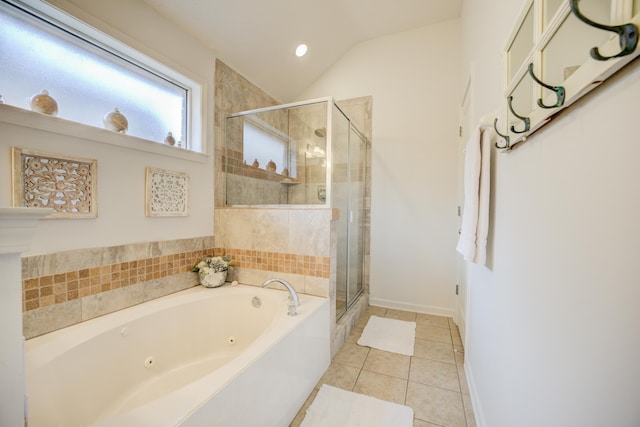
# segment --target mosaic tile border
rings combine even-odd
[[[215,256],[227,255],[233,259],[232,266],[242,268],[246,268],[284,273],[290,273],[316,277],[328,279],[330,271],[330,258],[319,256],[301,255],[285,253],[260,251],[240,249],[225,249],[215,249]]]
[[[317,257],[313,256],[237,249],[209,248],[105,265],[23,279],[23,311],[25,312],[125,287],[187,272],[203,257],[212,254],[216,256],[226,255],[232,257],[234,267],[304,275],[329,279],[330,261],[329,257]]]
[[[23,279],[23,312],[60,303],[116,289],[189,271],[198,259],[214,251],[211,249],[186,252],[143,259],[71,271],[32,278]]]

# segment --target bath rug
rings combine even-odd
[[[366,346],[382,350],[409,356],[413,356],[414,350],[416,323],[374,316],[371,316],[360,338],[358,339],[357,344],[362,346]]]
[[[308,410],[300,427],[412,427],[414,412],[410,407],[355,393],[323,384]]]

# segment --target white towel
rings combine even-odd
[[[412,427],[414,411],[410,407],[347,391],[323,384],[310,407],[308,408],[301,427]]]
[[[366,326],[357,342],[358,345],[365,346],[409,356],[413,356],[414,352],[416,322],[410,322],[394,319],[371,316],[368,321]]]
[[[491,117],[484,116],[468,141],[465,148],[464,177],[464,205],[460,237],[456,248],[458,252],[462,254],[465,260],[484,265],[486,264],[486,247],[489,224],[490,170],[490,149],[495,133],[491,125]]]

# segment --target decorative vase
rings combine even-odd
[[[227,270],[223,271],[217,272],[211,272],[207,273],[201,270],[198,274],[199,280],[201,285],[208,288],[213,288],[221,286],[225,283],[227,275]]]
[[[257,159],[256,158],[252,164],[253,167],[257,168],[259,167],[259,163]]]
[[[126,133],[128,129],[128,121],[126,117],[120,112],[118,108],[115,108],[113,112],[108,113],[104,116],[103,121],[104,127],[105,129],[120,133]]]
[[[267,163],[266,170],[270,172],[275,172],[277,167],[275,162],[272,160],[271,160]]]
[[[54,98],[49,95],[47,90],[43,90],[38,94],[33,95],[30,99],[30,106],[33,111],[47,115],[56,116],[58,112],[58,105]]]
[[[288,168],[284,168],[281,174],[282,176],[289,177],[289,173],[290,175]]]
[[[165,137],[164,142],[169,145],[174,146],[176,141],[172,134],[172,132],[168,132],[167,136]]]

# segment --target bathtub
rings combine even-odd
[[[25,345],[25,362],[29,427],[71,427],[78,426],[159,427],[163,426],[280,427],[288,426],[330,363],[329,299],[302,295],[297,317],[286,316],[288,292],[245,285],[225,286],[213,289],[196,287],[28,340]]]

